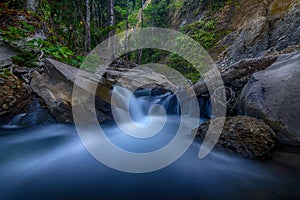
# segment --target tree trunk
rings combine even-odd
[[[125,44],[126,60],[129,60],[128,47],[128,36],[129,24],[128,20],[129,16],[129,0],[127,0],[127,4],[126,19],[126,33]]]
[[[99,3],[99,14],[100,18],[99,21],[100,19],[99,24],[100,22],[99,27],[103,27],[103,16],[102,9],[101,0]]]
[[[91,13],[90,10],[90,1],[88,0],[86,0],[86,37],[85,48],[86,52],[89,52],[91,48],[91,39],[90,24]]]
[[[109,33],[108,46],[108,50],[109,48],[112,52],[112,56],[114,57],[116,50],[116,45],[114,40],[113,37],[115,33],[114,29],[115,23],[115,19],[114,4],[114,0],[108,0],[108,25],[110,29]]]
[[[265,69],[271,65],[277,60],[278,56],[267,56],[267,57],[248,59],[241,60],[225,69],[221,70],[221,75],[225,86],[228,84],[232,83],[233,81],[240,80],[237,82],[243,83],[242,85],[246,84],[247,83],[250,76],[257,71],[260,71]],[[196,95],[200,95],[206,93],[208,90],[207,86],[204,80],[202,80],[193,85],[194,92],[195,90]]]
[[[142,0],[141,16],[141,20],[140,18],[141,22],[140,28],[141,27],[142,29],[143,25],[143,20],[144,22],[143,18],[144,4],[144,0]],[[144,50],[140,49],[139,56],[139,62],[138,62],[141,66],[142,62],[142,59],[143,51]]]
[[[108,7],[108,26],[112,26],[111,27],[115,26],[115,19],[114,4],[114,0],[108,0],[108,4],[109,2]],[[114,30],[111,30],[109,33],[109,35],[110,37],[114,35]]]

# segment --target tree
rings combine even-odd
[[[108,27],[109,25],[110,29],[112,29],[109,33],[109,37],[113,36],[115,32],[114,33],[114,29],[113,29],[116,23],[115,20],[114,4],[114,0],[108,0]]]
[[[126,31],[125,46],[125,50],[126,54],[125,56],[126,60],[129,60],[128,47],[128,38],[129,24],[129,20],[128,22],[130,7],[129,9],[130,4],[129,6],[129,0],[127,0],[127,4],[126,17]]]
[[[115,32],[114,27],[115,29],[115,20],[114,3],[115,3],[114,0],[108,0],[108,26],[109,30],[108,49],[112,51],[112,56],[114,57],[116,49],[116,42],[112,37],[114,36]]]
[[[141,27],[143,27],[144,19],[143,18],[144,4],[144,0],[142,0],[141,14],[140,17]],[[137,63],[142,64],[143,49],[140,49],[139,56],[139,62]]]
[[[90,1],[88,0],[86,0],[86,22],[85,26],[86,32],[85,49],[86,52],[89,52],[91,49],[91,38],[90,23],[91,14],[90,7]]]

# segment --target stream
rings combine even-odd
[[[198,154],[201,144],[195,140],[182,157],[167,167],[150,173],[132,174],[117,171],[106,166],[95,159],[85,148],[79,138],[74,125],[65,125],[53,123],[28,128],[9,129],[6,125],[0,129],[0,199],[6,200],[17,199],[151,199],[242,199],[295,199],[300,196],[300,155],[286,152],[276,152],[273,160],[265,161],[255,161],[242,158],[237,155],[219,151],[216,147],[205,159],[199,159]],[[174,99],[170,94],[166,95],[152,96],[146,91],[141,91],[131,101],[130,107],[132,118],[138,122],[147,120],[147,114],[151,105],[158,103],[167,109],[168,117],[165,125],[160,133],[149,139],[134,138],[126,134],[112,121],[105,122],[102,127],[107,137],[115,144],[125,150],[138,153],[153,151],[162,147],[169,143],[177,131],[180,118]],[[202,99],[199,103],[201,107],[202,122],[209,113],[208,101]]]

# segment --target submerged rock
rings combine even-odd
[[[257,118],[262,119],[277,133],[277,139],[280,144],[300,145],[300,125],[299,121],[300,117],[300,78],[300,53],[294,53],[296,54],[281,55],[275,63],[265,70],[254,74],[248,84],[244,87],[238,102],[239,112],[240,114]]]
[[[225,122],[224,127],[217,144],[218,147],[227,151],[237,153],[247,158],[256,159],[264,159],[269,158],[275,145],[275,141],[276,137],[274,131],[267,125],[261,120],[258,120],[254,118],[242,116],[236,116],[234,117],[227,117]],[[201,125],[195,132],[198,137],[203,140],[208,130],[210,122],[208,121]],[[207,137],[209,138],[209,134]]]
[[[9,123],[7,127],[11,126],[24,127],[30,127],[38,125],[45,124],[53,123],[56,121],[55,120],[46,108],[43,101],[36,97],[32,99],[32,100],[28,106],[27,113],[24,113],[16,115]]]

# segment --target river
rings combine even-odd
[[[300,155],[286,152],[276,152],[273,160],[265,161],[255,161],[242,158],[236,155],[220,151],[215,148],[205,159],[199,159],[198,154],[201,144],[195,140],[182,157],[167,167],[154,172],[137,174],[124,173],[110,168],[97,161],[85,148],[78,136],[75,125],[65,125],[53,123],[29,128],[10,129],[4,128],[0,129],[0,199],[6,200],[21,199],[152,199],[259,199],[295,199],[300,196]],[[159,134],[148,140],[134,138],[126,134],[112,121],[104,123],[102,127],[107,137],[115,144],[122,148],[132,152],[148,152],[163,147],[173,138],[178,128],[178,123],[181,115],[170,115],[164,127]],[[147,100],[144,96],[139,102]]]

